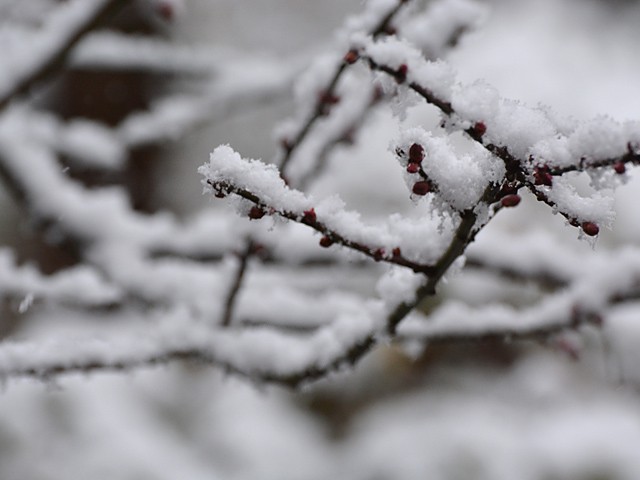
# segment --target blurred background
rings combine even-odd
[[[10,381],[0,395],[0,478],[44,480],[79,478],[148,480],[173,479],[295,479],[592,480],[637,480],[640,476],[640,375],[634,354],[640,342],[638,308],[619,308],[604,329],[568,334],[551,342],[482,342],[445,344],[416,349],[388,346],[376,350],[354,369],[294,392],[278,387],[253,384],[205,366],[180,364],[122,374],[71,376],[49,384],[27,380]],[[548,104],[560,115],[585,119],[604,114],[620,121],[640,118],[640,29],[640,5],[632,0],[491,0],[482,26],[465,36],[447,57],[465,83],[484,78],[504,96],[530,104]],[[333,32],[363,5],[361,0],[247,0],[185,0],[185,9],[167,18],[149,15],[143,2],[133,3],[113,20],[112,28],[206,49],[230,49],[295,63],[331,47]],[[251,107],[242,106],[170,141],[134,149],[125,171],[115,177],[90,171],[73,172],[90,184],[125,183],[136,209],[147,212],[168,210],[185,217],[212,205],[202,194],[198,169],[217,145],[227,142],[247,157],[271,159],[277,148],[274,126],[293,112],[292,98],[286,93]],[[115,125],[134,109],[144,109],[169,90],[189,91],[198,81],[169,73],[128,70],[113,72],[69,69],[46,88],[37,103],[65,118],[87,117]],[[373,157],[383,165],[369,168],[370,183],[386,185],[380,208],[393,211],[406,206],[406,191],[387,146],[400,129],[389,112],[379,111],[364,126],[356,145],[336,152],[335,163],[348,156],[354,172]],[[493,232],[510,232],[514,238],[542,235],[580,255],[593,255],[593,245],[576,240],[576,232],[529,198],[520,208],[501,213],[477,242],[491,242]],[[9,195],[0,198],[0,235],[4,244],[15,248],[19,259],[35,262],[45,272],[56,271],[78,260],[33,230]],[[468,273],[451,277],[427,311],[451,295],[473,304],[482,302],[485,290],[502,291],[505,301],[520,305],[534,301],[540,295],[535,286],[496,279],[493,285]],[[631,173],[629,182],[617,192],[617,223],[597,239],[596,252],[640,244],[639,175]],[[82,323],[83,314],[69,312],[65,318],[48,318],[46,308],[22,313],[14,300],[3,305],[2,332],[13,337],[37,328],[41,336]],[[366,188],[348,183],[357,176],[349,170],[331,187],[345,196],[350,206],[372,209]],[[429,109],[413,108],[403,126],[438,122]],[[1,9],[17,8],[18,1],[0,0]]]

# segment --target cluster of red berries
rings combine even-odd
[[[413,143],[409,149],[408,166],[407,164],[406,171],[411,174],[414,174],[420,172],[421,164],[425,157],[424,147],[417,143]],[[413,184],[412,191],[413,193],[420,196],[424,196],[432,190],[432,184],[427,180],[420,180]]]

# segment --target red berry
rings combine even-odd
[[[424,149],[422,145],[415,143],[410,146],[409,152],[409,162],[419,164],[423,161],[424,157]]]
[[[359,59],[359,55],[357,51],[355,50],[349,50],[345,55],[343,59],[345,63],[349,64],[353,64]]]
[[[599,229],[598,225],[592,222],[584,222],[580,225],[585,234],[589,236],[594,236],[598,235],[599,231]]]
[[[305,223],[315,223],[317,218],[316,215],[314,208],[304,211],[303,214],[302,221]]]
[[[426,181],[418,181],[413,185],[412,192],[417,195],[423,196],[430,192],[431,188],[430,182]]]
[[[419,168],[419,164],[415,163],[409,163],[406,169],[408,173],[414,174],[418,172],[420,167]]]
[[[333,241],[330,237],[325,235],[320,239],[319,243],[321,247],[326,248],[330,247],[334,242]]]
[[[617,174],[624,174],[626,171],[626,167],[624,163],[625,162],[619,161],[615,163],[614,164],[614,169]]]
[[[473,133],[479,138],[480,138],[485,134],[487,129],[486,126],[484,122],[476,122],[473,127]]]
[[[520,202],[521,201],[521,197],[517,194],[510,194],[508,195],[507,195],[501,199],[501,205],[504,207],[513,207],[517,206]]]
[[[250,210],[248,215],[249,219],[253,220],[262,218],[265,214],[265,211],[261,208],[257,206],[253,206]]]

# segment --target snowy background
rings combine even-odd
[[[28,379],[9,380],[0,394],[0,476],[3,480],[91,478],[126,479],[348,479],[635,480],[640,477],[639,306],[632,303],[615,309],[602,329],[589,328],[548,341],[444,343],[420,348],[385,346],[377,349],[355,368],[296,391],[247,381],[206,365],[182,363],[124,373],[100,373],[65,376],[47,383]],[[605,114],[621,121],[640,118],[639,6],[635,2],[582,0],[494,0],[481,26],[465,36],[447,58],[465,83],[484,78],[508,98],[549,105],[560,115],[586,119]],[[267,0],[247,2],[187,0],[184,12],[170,25],[159,26],[174,42],[235,48],[293,64],[312,51],[321,51],[347,14],[359,12],[362,1]],[[160,149],[150,176],[144,176],[149,209],[165,208],[182,215],[219,207],[203,196],[197,169],[217,145],[229,143],[246,157],[269,159],[275,152],[274,123],[291,113],[292,103],[284,95],[260,109],[238,109]],[[557,216],[527,197],[518,208],[501,213],[477,239],[479,253],[508,236],[508,247],[531,243],[554,252],[553,260],[572,269],[597,253],[603,256],[640,244],[639,177],[631,173],[629,182],[617,191],[615,225],[601,234],[595,245],[583,240]],[[331,161],[340,167],[340,177],[326,177],[315,186],[317,192],[338,191],[349,205],[371,218],[407,207],[405,186],[387,147],[398,134],[398,125],[388,111],[378,111],[364,126],[356,147],[338,150]],[[118,319],[107,312],[88,313],[30,304],[28,300],[8,302],[5,315],[12,318],[11,339],[38,339],[98,332],[106,336],[126,332],[134,323],[142,339],[146,334],[145,321],[127,314]],[[473,307],[491,296],[516,305],[530,305],[539,295],[534,287],[496,278],[491,282],[472,273],[450,276],[440,295],[455,297]],[[19,244],[27,228],[7,195],[0,228],[6,244]],[[403,127],[438,122],[431,109],[411,109]],[[371,279],[336,279],[370,289]],[[382,185],[371,203],[370,185]],[[362,165],[367,165],[366,181],[362,181]],[[3,0],[0,5],[8,9],[14,2]]]

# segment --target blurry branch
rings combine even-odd
[[[550,321],[542,321],[521,326],[514,326],[511,320],[508,325],[500,325],[500,316],[496,315],[492,320],[499,325],[485,324],[481,330],[474,331],[468,327],[456,331],[453,327],[448,331],[445,327],[439,330],[435,328],[431,331],[427,328],[424,332],[409,328],[405,331],[399,331],[397,338],[399,342],[422,343],[428,346],[444,344],[458,344],[482,342],[502,342],[523,341],[544,342],[559,334],[570,331],[575,331],[586,326],[602,327],[603,319],[599,314],[582,314],[576,313]],[[516,310],[511,312],[512,318],[524,313]],[[470,317],[476,317],[472,313]]]
[[[316,329],[309,335],[299,335],[311,329],[302,327],[296,335],[273,334],[259,328],[246,332],[225,329],[203,330],[195,324],[184,330],[174,325],[173,319],[143,338],[131,339],[130,343],[88,341],[73,345],[51,342],[38,345],[5,343],[0,352],[0,376],[6,379],[25,377],[33,377],[45,380],[61,375],[102,371],[124,371],[182,360],[208,363],[253,380],[280,383],[291,386],[310,381],[355,362],[377,342],[373,336],[366,336],[349,345],[336,357],[319,362],[314,357],[300,356],[301,349],[320,347],[329,332],[343,327],[330,325]],[[585,280],[569,294],[560,294],[524,311],[497,306],[480,309],[450,305],[441,312],[435,312],[429,318],[413,313],[397,332],[396,337],[401,342],[434,344],[521,340],[546,341],[561,333],[590,325],[600,327],[607,308],[629,301],[637,301],[640,297],[639,283],[633,279],[612,289],[609,280],[595,277]],[[393,330],[426,293],[432,292],[435,280],[418,287],[415,300],[395,306],[387,318],[387,330]],[[454,246],[440,259],[443,272],[463,245]],[[594,303],[590,290],[582,288],[586,283],[599,290],[598,307],[580,308],[581,303]],[[639,271],[638,256],[626,254],[619,257],[615,263],[632,263],[634,272]],[[177,328],[184,334],[176,336]],[[514,324],[513,317],[520,320]],[[33,355],[37,347],[39,354]]]
[[[521,282],[531,282],[537,284],[543,288],[553,290],[566,286],[571,279],[558,276],[557,272],[540,269],[536,271],[524,269],[518,269],[517,266],[505,264],[498,265],[480,257],[468,257],[465,262],[465,269],[477,270],[486,273],[491,273],[506,280]]]
[[[6,108],[10,101],[26,94],[38,84],[46,79],[52,74],[60,70],[75,46],[83,37],[94,29],[126,4],[126,0],[75,0],[60,6],[50,19],[34,44],[39,46],[46,45],[41,52],[28,52],[32,56],[26,66],[17,71],[17,75],[11,83],[0,86],[0,111]]]
[[[122,300],[121,292],[108,283],[91,267],[84,265],[70,268],[64,271],[45,276],[34,267],[29,265],[18,266],[13,255],[10,251],[0,250],[0,288],[1,296],[25,301],[24,306],[18,310],[26,309],[32,301],[54,302],[59,304],[89,307],[105,307],[113,305]]]
[[[267,104],[283,99],[288,91],[294,75],[299,68],[294,60],[285,62],[267,61],[249,57],[235,59],[227,63],[193,93],[187,94],[169,94],[154,102],[149,110],[132,112],[113,128],[95,121],[80,119],[64,122],[54,115],[21,106],[5,113],[35,140],[68,157],[83,169],[104,170],[117,170],[123,167],[131,151],[142,148],[178,140],[191,131],[227,119],[235,113],[255,108],[262,103]],[[239,72],[258,69],[263,73],[259,76],[240,76]]]
[[[226,60],[231,60],[238,52],[218,50],[212,47],[197,47],[177,45],[167,40],[106,31],[108,32],[94,32],[86,36],[71,53],[67,68],[74,70],[110,71],[149,71],[165,74],[174,74],[182,77],[191,75],[196,77],[213,75]]]
[[[315,123],[320,119],[326,115],[331,105],[338,97],[336,89],[341,78],[349,65],[353,63],[350,56],[351,52],[347,52],[342,60],[325,86],[320,90],[311,114],[303,123],[299,128],[296,134],[291,138],[285,138],[282,142],[283,151],[281,159],[275,162],[283,173],[286,172],[287,166],[294,152],[301,144],[307,136]],[[375,37],[389,33],[388,28],[391,22],[394,18],[407,2],[406,0],[398,0],[395,6],[384,15],[371,29],[368,33],[372,36]]]
[[[252,240],[247,240],[246,243],[245,250],[238,254],[238,264],[233,281],[227,294],[223,311],[223,316],[220,325],[223,327],[227,327],[231,324],[232,316],[236,302],[237,296],[240,291],[250,256],[255,249],[255,246]]]

